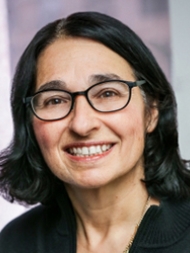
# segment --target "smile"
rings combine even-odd
[[[105,144],[101,145],[96,145],[95,147],[95,145],[87,147],[88,146],[80,147],[73,147],[68,149],[68,152],[73,155],[76,156],[84,157],[96,155],[101,154],[109,150],[112,146],[111,144]]]

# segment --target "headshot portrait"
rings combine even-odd
[[[29,208],[3,226],[0,233],[0,253],[93,253],[101,252],[128,253],[190,253],[190,180],[189,161],[187,155],[183,156],[179,142],[178,113],[178,102],[168,67],[165,74],[152,51],[139,35],[127,24],[110,14],[95,10],[74,12],[46,23],[31,38],[18,60],[14,72],[11,85],[10,103],[13,126],[11,142],[0,151],[0,195],[10,203],[17,203]]]

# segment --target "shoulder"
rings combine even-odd
[[[2,234],[6,233],[8,230],[8,232],[12,232],[15,230],[20,231],[22,228],[22,230],[26,230],[29,228],[31,229],[36,226],[35,225],[40,223],[41,224],[43,223],[45,218],[47,217],[49,212],[49,208],[40,205],[36,207],[35,207],[18,217],[13,220],[5,226],[1,233]],[[16,229],[20,228],[19,229],[19,230]]]
[[[161,206],[166,216],[169,216],[172,220],[172,218],[174,219],[179,218],[176,220],[181,220],[185,219],[186,221],[186,222],[190,223],[190,214],[189,216],[190,210],[190,199],[186,199],[188,200],[181,200],[171,201],[173,200],[163,201],[161,204]]]
[[[39,237],[39,235],[53,226],[53,223],[55,223],[58,216],[57,210],[55,210],[55,207],[46,207],[41,205],[34,208],[15,219],[6,225],[3,229],[0,234],[0,252],[5,253],[9,252],[10,253],[21,252],[34,253],[30,249],[29,245],[32,245],[35,240],[34,239]]]
[[[190,200],[178,201],[179,200],[172,201],[174,200],[164,200],[160,202],[160,206],[153,206],[146,212],[145,218],[142,222],[141,231],[141,237],[139,245],[144,248],[148,249],[152,252],[157,252],[152,250],[160,248],[161,252],[176,252],[185,253],[190,252]]]
[[[157,220],[158,224],[162,224],[164,227],[165,232],[167,231],[170,235],[174,233],[176,238],[178,232],[179,238],[183,233],[186,234],[188,230],[190,233],[190,199],[186,199],[188,200],[171,200],[161,201],[160,206],[157,210],[158,211]]]

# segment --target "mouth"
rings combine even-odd
[[[96,155],[100,155],[108,151],[113,145],[111,144],[105,144],[101,145],[94,145],[90,146],[76,147],[72,147],[67,149],[67,152],[72,155],[74,156],[83,157],[88,157]]]

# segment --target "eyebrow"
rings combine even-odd
[[[113,73],[109,73],[105,74],[98,74],[90,76],[90,83],[94,84],[97,83],[105,81],[112,80],[114,79],[115,81],[116,79],[119,80],[117,79],[121,80],[121,77]]]
[[[51,89],[66,89],[67,87],[66,83],[64,81],[60,80],[53,80],[51,81],[46,83],[40,86],[40,87],[37,91],[37,92]]]
[[[89,83],[92,85],[97,83],[106,81],[111,80],[121,80],[121,77],[113,73],[108,73],[104,74],[99,74],[91,75],[89,79]],[[53,80],[51,81],[46,83],[40,86],[40,88],[36,91],[38,92],[46,90],[55,89],[65,90],[69,90],[68,86],[64,81],[60,80]]]

